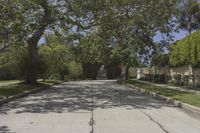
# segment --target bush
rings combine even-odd
[[[182,79],[184,84],[185,85],[189,85],[189,76],[188,75],[184,75]]]
[[[166,83],[167,76],[163,74],[161,75],[154,75],[153,80],[153,82],[158,83]]]
[[[162,75],[156,74],[157,75],[148,74],[146,75],[141,79],[143,80],[152,82],[157,83],[166,83],[167,80],[165,79],[168,79],[168,76],[163,74]]]
[[[175,75],[174,74],[174,79],[180,81],[181,79],[181,75],[179,74]]]
[[[196,87],[200,87],[200,76],[195,76],[195,85]]]
[[[133,71],[129,72],[129,77],[133,79],[136,79],[137,77],[137,73]]]
[[[0,71],[0,80],[12,80],[16,79],[16,77],[9,69],[5,68],[1,68]]]
[[[145,76],[141,78],[141,80],[148,81],[152,81],[153,79],[153,75],[149,74],[145,74],[147,75],[143,75]]]
[[[71,61],[68,65],[69,74],[68,77],[70,79],[81,79],[82,71],[81,64],[78,63],[74,61],[72,63]]]

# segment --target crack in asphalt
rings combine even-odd
[[[94,117],[94,89],[92,87],[88,86],[85,86],[90,89],[91,89],[91,100],[92,98],[91,103],[91,118],[89,122],[90,127],[91,125],[91,129],[90,133],[94,133],[94,126],[95,122]]]
[[[162,125],[157,121],[155,119],[154,120],[152,116],[145,112],[141,110],[140,111],[145,115],[153,122],[159,127],[160,127],[161,130],[164,130],[162,131],[166,133],[170,133],[170,132],[166,130],[163,126],[164,125]]]
[[[90,133],[94,133],[94,126],[95,122],[94,117],[94,88],[90,86],[85,86],[89,89],[91,89],[91,117],[89,123],[89,124],[91,127],[91,129]],[[165,129],[164,126],[157,121],[149,114],[145,112],[138,108],[143,114],[149,118],[149,120],[156,124],[164,133],[171,133]]]

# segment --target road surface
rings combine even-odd
[[[52,88],[36,94],[31,95],[28,97],[20,99],[0,107],[0,133],[200,133],[200,119],[192,114],[187,113],[180,109],[168,104],[153,99],[125,86],[115,83],[115,81],[108,81],[83,81],[69,82],[52,87]]]

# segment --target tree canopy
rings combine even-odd
[[[108,62],[113,59],[119,59],[124,64],[128,66],[132,65],[140,60],[144,60],[154,45],[153,38],[158,31],[159,31],[168,35],[173,30],[174,24],[173,19],[177,14],[177,5],[180,4],[178,0],[134,0],[88,0],[86,1],[78,0],[13,0],[1,1],[0,4],[1,11],[0,12],[0,52],[6,50],[10,45],[23,46],[27,49],[28,62],[27,65],[29,74],[25,80],[28,83],[35,83],[37,78],[40,60],[38,53],[38,41],[48,33],[53,33],[60,36],[67,37],[70,32],[76,33],[81,35],[78,39],[73,38],[71,42],[76,42],[80,51],[82,56],[79,56],[79,61],[83,62],[92,61],[97,63]]]
[[[181,40],[176,42],[176,43],[171,46],[170,51],[170,64],[173,66],[188,65],[190,61],[192,65],[195,66],[200,66],[200,29],[189,36]],[[188,56],[189,53],[191,53],[191,57]],[[188,42],[190,42],[190,46],[189,47]]]

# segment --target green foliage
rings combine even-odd
[[[91,79],[95,80],[97,78],[98,72],[99,69],[101,65],[100,65],[97,63],[82,63],[82,70],[83,78],[86,79]]]
[[[94,32],[94,33],[87,35],[89,36],[83,37],[82,37],[78,45],[78,46],[73,47],[74,53],[78,62],[83,63],[93,63],[91,64],[100,63],[98,64],[104,63],[108,60],[110,59],[109,56],[110,52],[111,54],[111,49],[103,39],[98,32]]]
[[[25,56],[27,56],[27,49],[24,47],[19,47],[13,46],[11,47],[10,47],[5,51],[1,53],[0,54],[1,55],[0,58],[0,68],[5,69],[6,67],[7,72],[11,74],[11,75],[16,78],[22,79],[22,77],[25,77],[21,75],[25,75],[25,72],[27,68],[26,67],[28,66],[28,62],[22,61],[26,59],[24,58],[29,58]],[[28,61],[28,60],[29,59],[25,60]]]
[[[43,74],[41,76],[43,79],[47,78],[51,75],[54,74],[58,74],[60,75],[60,79],[64,80],[64,76],[69,73],[68,67],[68,63],[70,62],[71,57],[70,48],[62,39],[52,35],[51,35],[47,37],[47,40],[51,40],[52,41],[47,41],[47,43],[39,48],[39,52],[40,58],[42,61],[40,66],[42,67],[41,70],[43,70]]]
[[[155,83],[166,83],[167,81],[168,76],[164,74],[153,74],[155,75],[150,74],[146,74],[145,77],[141,78],[141,80],[148,81]]]
[[[112,60],[111,62],[105,65],[106,73],[107,73],[107,77],[108,79],[112,79],[119,78],[121,76],[121,72],[122,70],[121,69],[119,60]]]
[[[147,83],[143,83],[138,81],[130,80],[131,81],[127,81],[127,82],[136,86],[144,89],[148,91],[155,92],[161,95],[169,97],[176,100],[182,101],[182,102],[190,104],[195,106],[200,107],[200,96],[198,94],[182,91],[170,89],[165,87],[161,87],[153,85]]]
[[[174,44],[171,46],[170,53],[170,57],[169,61],[172,66],[175,66],[186,65],[190,63],[194,66],[199,67],[200,65],[200,34],[200,30],[198,30],[198,31],[187,37],[182,40],[178,41]],[[187,44],[190,43],[190,46]],[[189,55],[190,52],[190,57]]]
[[[159,54],[153,56],[152,63],[153,66],[162,67],[168,66],[169,64],[169,55],[167,54],[163,54],[159,53]]]
[[[30,85],[25,84],[21,81],[18,80],[14,81],[8,80],[10,81],[6,81],[0,82],[0,99],[3,99],[8,97],[13,96],[18,94],[27,92],[40,87],[41,89],[41,87],[46,88],[52,86],[56,84],[60,84],[61,83],[60,81],[52,80],[48,80],[44,82],[39,81],[39,83],[38,84]]]
[[[186,30],[190,35],[192,32],[192,31],[197,29],[200,28],[200,2],[197,0],[182,0],[180,5],[181,5],[180,9],[179,24],[180,22],[179,28]]]
[[[81,79],[82,77],[82,69],[81,64],[74,61],[70,62],[67,66],[68,66],[69,73],[68,78],[73,79]]]
[[[153,43],[153,37],[157,31],[168,34],[172,29],[174,25],[170,20],[176,15],[177,0],[167,0],[163,1],[157,0],[152,1],[146,0],[112,0],[108,1],[102,0],[90,0],[86,1],[74,0],[58,0],[53,2],[48,0],[14,0],[10,1],[1,1],[0,4],[1,11],[0,12],[0,35],[0,49],[6,46],[7,42],[10,46],[10,42],[15,43],[19,46],[25,42],[28,44],[29,50],[26,54],[30,56],[24,56],[20,64],[27,64],[27,74],[28,80],[35,80],[39,69],[43,71],[40,73],[60,73],[62,76],[68,73],[67,64],[69,55],[68,54],[69,49],[59,44],[63,44],[63,39],[59,39],[52,36],[47,39],[47,45],[52,44],[51,46],[45,46],[39,52],[40,55],[38,57],[37,45],[42,36],[46,33],[45,30],[64,36],[70,32],[78,32],[84,36],[86,36],[86,38],[80,40],[80,45],[75,54],[79,56],[76,59],[83,64],[91,64],[95,66],[95,70],[98,68],[99,64],[109,63],[116,58],[126,65],[136,65],[141,58],[143,59],[148,55]],[[73,42],[78,40],[72,38]],[[95,34],[97,30],[98,35]]]

